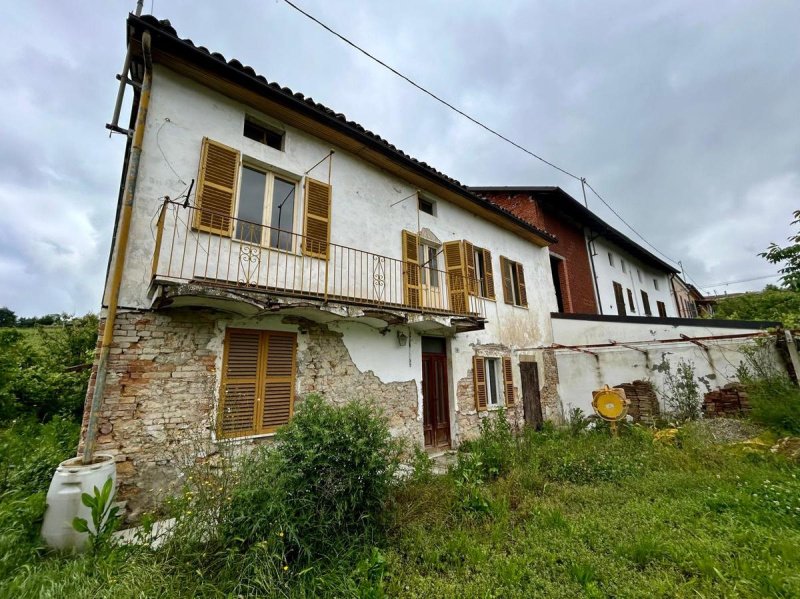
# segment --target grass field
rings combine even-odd
[[[179,545],[156,552],[142,548],[118,548],[95,555],[61,556],[47,553],[35,539],[52,462],[69,449],[76,428],[53,423],[1,431],[0,458],[7,477],[0,500],[0,595],[6,597],[222,597],[232,596],[449,597],[800,597],[800,484],[798,467],[766,450],[744,444],[711,443],[707,428],[688,425],[672,440],[654,441],[653,432],[636,427],[614,440],[604,433],[530,432],[518,438],[489,434],[463,454],[448,475],[432,476],[424,458],[418,458],[416,474],[393,490],[381,534],[342,544],[340,551],[304,564],[270,552],[262,542],[244,546],[231,542],[211,548]],[[24,455],[32,456],[21,466],[11,466]]]

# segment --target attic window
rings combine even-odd
[[[435,205],[434,201],[423,197],[419,195],[418,202],[418,207],[420,211],[431,215],[435,217]]]
[[[244,128],[243,135],[248,138],[273,148],[280,151],[283,151],[283,145],[284,133],[255,122],[246,116],[244,123]]]

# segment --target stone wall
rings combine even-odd
[[[214,442],[214,411],[218,394],[217,364],[222,347],[222,337],[228,317],[219,312],[186,309],[161,312],[131,312],[118,314],[110,353],[104,403],[98,419],[99,431],[97,451],[114,455],[117,462],[120,500],[127,500],[133,518],[142,510],[156,503],[159,492],[173,490],[182,470],[189,464],[215,454],[222,443],[243,449],[270,438]],[[417,414],[417,387],[414,381],[384,384],[371,372],[361,372],[352,361],[339,333],[328,331],[325,326],[312,324],[299,329],[298,342],[296,394],[298,403],[308,393],[319,393],[336,404],[355,398],[374,400],[388,417],[392,433],[422,444],[422,423]],[[96,375],[96,361],[87,393],[83,438]]]

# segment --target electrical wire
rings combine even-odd
[[[165,117],[163,122],[157,131],[156,140],[157,146],[165,162],[181,184],[188,185],[180,176],[174,168],[168,159],[161,145],[159,140],[161,131],[164,126],[168,123],[173,123],[169,118]]]
[[[767,275],[734,281],[722,282],[702,286],[697,285],[699,289],[709,289],[715,287],[755,281],[774,278],[782,276],[778,273],[774,273],[776,274]]]
[[[298,6],[290,0],[283,0],[284,3],[314,22],[359,52],[388,70],[422,92],[470,121],[488,132],[527,154],[562,173],[576,180],[586,184],[598,199],[611,210],[614,215],[650,247],[669,261],[677,264],[677,261],[667,256],[648,241],[616,212],[585,179],[557,165],[488,126],[419,84],[415,81],[353,42]]]

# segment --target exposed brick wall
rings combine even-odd
[[[716,417],[739,416],[746,414],[750,411],[750,406],[747,394],[742,385],[735,383],[730,383],[721,388],[712,391],[705,394],[702,408],[705,417]]]
[[[598,314],[590,263],[583,230],[577,225],[540,206],[529,193],[482,192],[490,201],[510,211],[519,217],[555,235],[559,241],[550,245],[550,252],[564,258],[562,294],[564,301],[564,311],[570,313]]]

